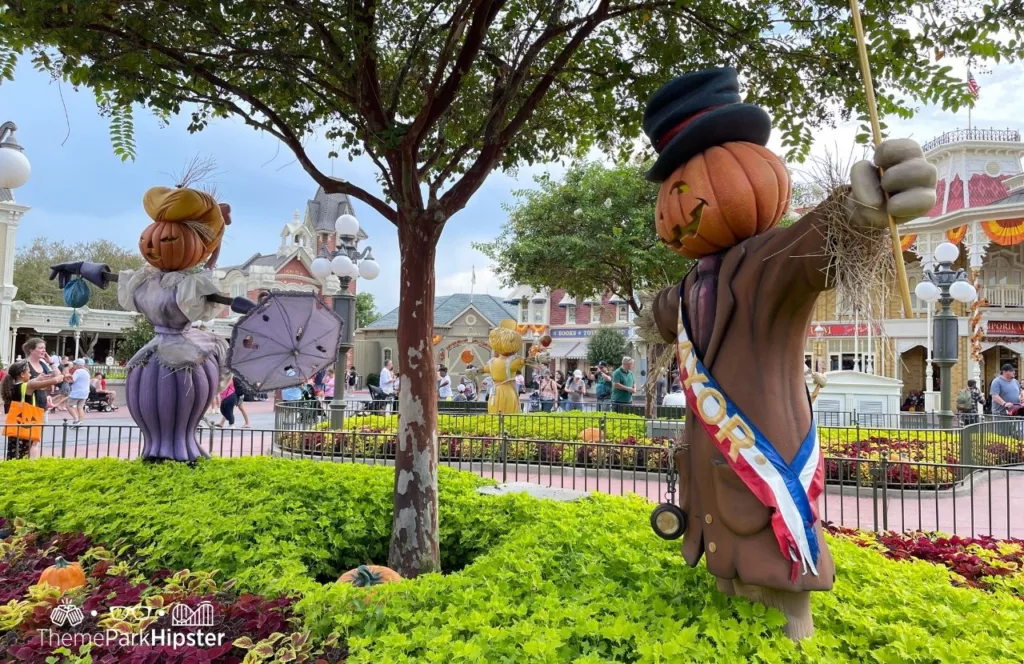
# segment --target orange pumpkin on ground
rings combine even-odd
[[[46,584],[58,588],[63,592],[86,585],[86,577],[79,562],[69,563],[62,557],[57,557],[54,564],[44,570],[40,576],[38,584]]]
[[[582,430],[579,435],[579,439],[585,442],[595,443],[596,442],[601,442],[601,430],[596,427],[589,427]]]
[[[338,583],[348,583],[356,587],[368,587],[401,581],[403,578],[396,572],[384,566],[370,565],[362,565],[345,573],[339,577]]]
[[[719,252],[774,227],[786,212],[790,197],[790,178],[783,162],[771,151],[759,145],[745,142],[731,142],[712,147],[695,156],[678,168],[662,183],[656,206],[656,226],[659,237],[677,252],[691,258],[697,258]]]

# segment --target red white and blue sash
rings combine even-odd
[[[792,561],[791,581],[795,582],[799,572],[817,574],[819,547],[815,528],[818,518],[816,503],[824,488],[824,469],[816,425],[813,418],[808,432],[792,462],[787,464],[772,444],[726,395],[703,364],[690,340],[689,326],[680,301],[677,350],[683,388],[689,408],[731,467],[763,505],[773,509],[772,527],[783,556]]]

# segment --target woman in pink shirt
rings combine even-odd
[[[324,400],[333,400],[335,393],[335,373],[333,368],[329,368],[323,381]]]
[[[235,423],[234,410],[238,401],[238,394],[235,388],[234,379],[230,378],[225,388],[219,393],[220,409],[222,419],[218,426],[223,428],[226,422],[232,428]]]

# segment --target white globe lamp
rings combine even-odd
[[[25,184],[30,177],[31,169],[29,161],[11,135],[8,141],[0,143],[0,188],[15,189]]]
[[[915,288],[915,295],[922,301],[931,303],[936,301],[939,299],[940,293],[939,288],[934,284],[929,281],[921,281]]]
[[[358,267],[360,276],[368,280],[373,280],[380,274],[380,266],[374,259],[367,259],[360,262]]]
[[[353,263],[351,259],[346,255],[342,254],[333,258],[330,265],[330,269],[339,277],[344,277],[349,276]]]
[[[959,250],[957,246],[949,242],[943,242],[937,246],[934,252],[934,256],[937,262],[942,263],[952,263],[956,261],[959,255]]]
[[[957,281],[950,285],[950,295],[956,300],[963,303],[969,303],[974,302],[977,298],[977,292],[974,286],[967,281]]]
[[[353,215],[347,214],[343,214],[336,220],[336,231],[339,236],[346,237],[354,237],[358,235],[359,231],[359,222]]]
[[[348,275],[350,279],[357,279],[360,275],[359,265],[352,263],[352,264],[348,271]]]
[[[318,257],[313,260],[310,265],[310,270],[314,277],[318,279],[323,280],[330,276],[332,268],[331,261],[323,257]]]

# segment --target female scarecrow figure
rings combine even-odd
[[[659,89],[647,103],[643,127],[659,155],[647,178],[662,183],[656,208],[656,224],[660,238],[681,254],[699,260],[680,285],[665,289],[654,298],[653,315],[662,340],[676,344],[687,401],[685,444],[675,451],[674,462],[680,480],[677,530],[663,527],[674,522],[656,511],[651,522],[663,537],[685,533],[682,553],[692,567],[703,557],[721,592],[740,595],[782,610],[788,616],[787,634],[795,640],[813,634],[808,591],[832,588],[835,566],[821,531],[817,501],[823,489],[823,464],[805,381],[802,354],[817,295],[836,286],[836,273],[849,268],[836,260],[837,249],[867,235],[888,246],[885,230],[889,214],[900,224],[927,213],[934,203],[936,173],[913,140],[886,140],[875,151],[873,164],[864,160],[852,166],[850,186],[838,188],[828,199],[788,228],[774,228],[789,207],[790,181],[784,164],[765,147],[772,125],[761,107],[740,103],[736,70],[719,67],[678,77]]]
[[[126,394],[128,409],[144,436],[142,459],[192,461],[209,456],[196,439],[197,426],[217,392],[227,365],[241,378],[258,388],[272,389],[303,382],[333,359],[340,339],[340,320],[317,297],[307,293],[276,294],[262,299],[258,305],[242,297],[223,297],[212,273],[226,226],[230,223],[230,206],[218,203],[209,195],[196,189],[155,187],[146,192],[142,203],[152,222],[140,236],[139,249],[149,266],[113,274],[107,265],[79,262],[54,265],[50,276],[63,288],[77,275],[101,288],[117,281],[119,302],[125,310],[139,312],[153,324],[156,336],[129,360]],[[191,327],[194,322],[214,320],[225,304],[237,313],[253,312],[236,324],[236,333],[245,330],[236,350],[217,335]],[[205,261],[207,271],[193,270]]]

